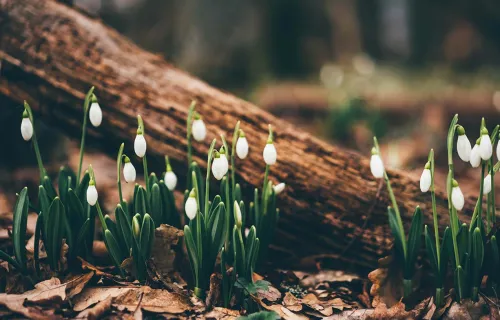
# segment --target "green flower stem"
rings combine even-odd
[[[435,165],[434,156],[434,152],[432,148],[429,155],[431,167],[431,188],[430,190],[432,202],[433,217],[434,231],[435,242],[436,246],[437,260],[438,269],[440,270],[441,266],[441,253],[439,237],[439,229],[437,211],[435,191],[434,175]]]
[[[267,207],[265,200],[266,191],[268,183],[268,178],[270,166],[266,164],[264,178],[263,183],[262,194],[261,207],[261,211],[260,209],[261,214],[265,214],[265,211]]]
[[[82,165],[83,159],[84,150],[86,133],[87,122],[88,118],[89,106],[92,95],[93,95],[94,88],[93,85],[87,93],[84,102],[84,110],[83,119],[82,134],[80,148],[79,161],[79,165],[78,169],[77,176],[76,186],[78,186],[80,182]]]
[[[124,148],[124,144],[123,142],[120,146],[117,158],[117,183],[119,195],[119,201],[123,208],[125,208],[123,198],[121,183],[122,157]]]
[[[236,186],[235,188],[236,183],[235,174],[236,170],[235,163],[235,152],[237,141],[239,137],[239,135],[240,121],[238,121],[236,125],[234,130],[232,143],[231,156],[231,172],[232,196],[231,203],[233,203],[235,199],[235,192]]]
[[[24,106],[28,113],[28,115],[33,127],[33,132],[32,141],[39,169],[40,176],[40,180],[41,182],[46,174],[46,173],[41,156],[41,155],[38,144],[35,127],[34,123],[34,119],[32,111],[29,105],[25,100],[24,102]]]
[[[148,168],[146,156],[145,154],[142,160],[143,160],[143,163],[144,177],[146,188],[146,190],[149,194],[150,191],[149,186],[149,182],[148,184],[149,178]]]
[[[192,132],[192,124],[193,116],[196,105],[196,101],[192,101],[188,111],[187,124],[186,133],[187,131],[187,160],[188,167],[189,169],[192,161]]]
[[[229,247],[229,243],[231,238],[230,234],[231,234],[230,222],[231,212],[232,212],[230,204],[229,193],[229,177],[230,176],[226,175],[226,186],[225,190],[226,196],[225,194],[226,200],[226,227],[226,236],[225,247]]]
[[[99,217],[99,219],[102,225],[104,231],[108,230],[108,228],[105,221],[104,216],[102,212],[101,208],[99,204],[99,202],[96,203],[96,207]]]
[[[206,183],[205,188],[205,194],[204,211],[205,219],[208,219],[209,203],[209,197],[210,181],[211,167],[213,156],[213,151],[215,147],[216,141],[216,139],[213,139],[209,149],[207,163]]]
[[[478,207],[478,212],[477,217],[478,215],[478,219],[482,219],[482,211],[483,199],[484,181],[484,177],[486,166],[486,162],[484,161],[482,161],[481,167],[480,186],[479,194],[478,199],[479,204]],[[489,217],[487,217],[487,224],[489,224]]]

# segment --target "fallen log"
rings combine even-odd
[[[237,162],[238,177],[246,190],[251,191],[251,186],[260,186],[263,178],[264,166],[262,151],[266,141],[268,122],[274,126],[278,160],[271,170],[271,177],[274,182],[286,182],[287,186],[280,198],[281,215],[271,260],[287,267],[297,266],[302,262],[320,263],[326,259],[343,269],[370,270],[390,246],[391,238],[386,216],[387,196],[385,189],[376,197],[379,181],[374,180],[369,169],[369,159],[357,153],[335,147],[305,133],[249,103],[214,88],[167,63],[163,58],[142,50],[97,19],[89,17],[55,1],[25,0],[0,0],[0,98],[21,102],[26,99],[43,120],[79,139],[83,96],[90,86],[94,85],[104,113],[102,126],[90,130],[91,142],[114,157],[120,142],[125,141],[127,153],[131,156],[136,127],[136,115],[141,114],[145,121],[150,165],[159,172],[163,169],[162,158],[166,154],[172,158],[174,168],[180,176],[186,169],[186,137],[185,123],[189,103],[195,99],[207,125],[209,139],[204,143],[194,143],[194,158],[201,166],[205,166],[209,140],[222,134],[230,136],[236,121],[241,120],[251,147],[249,159]],[[407,226],[416,204],[423,206],[427,223],[431,222],[429,196],[420,194],[417,178],[399,171],[389,171]],[[438,201],[441,225],[447,224],[446,205],[443,192],[438,192]],[[466,212],[471,212],[472,202],[470,198],[466,205]]]

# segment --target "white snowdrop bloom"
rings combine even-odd
[[[194,120],[192,124],[192,132],[193,138],[197,141],[202,142],[205,138],[207,133],[206,128],[204,122],[198,113],[195,113],[194,118]]]
[[[96,190],[94,179],[89,182],[89,186],[87,189],[86,198],[87,196],[87,201],[90,206],[94,206],[97,202],[98,196],[97,188]]]
[[[238,229],[242,227],[242,215],[241,211],[240,206],[239,206],[237,201],[234,201],[234,213],[235,225],[236,225]]]
[[[90,121],[94,127],[99,127],[102,121],[102,111],[99,105],[95,96],[93,94],[92,101],[89,112],[89,117]]]
[[[250,229],[249,228],[245,228],[244,235],[245,233],[245,238],[249,236],[248,235],[250,231]]]
[[[227,174],[229,167],[228,159],[227,158],[224,148],[222,147],[219,153],[220,153],[220,159],[221,169],[223,173],[223,176]]]
[[[241,159],[245,159],[246,158],[248,154],[249,148],[248,142],[243,131],[241,130],[240,129],[240,134],[236,144],[236,152],[237,156]]]
[[[471,161],[470,160],[471,152],[471,145],[469,140],[466,135],[464,130],[463,127],[459,126],[456,130],[460,133],[459,134],[457,141],[457,152],[462,161],[467,162]]]
[[[456,210],[462,210],[464,206],[464,196],[456,180],[453,180],[453,184],[452,193],[451,198],[452,196],[452,203]]]
[[[475,144],[471,151],[470,158],[470,162],[471,166],[475,168],[479,167],[479,166],[481,162],[481,158],[479,148],[479,144]]]
[[[33,126],[31,121],[28,115],[28,111],[27,113],[26,109],[23,113],[23,118],[21,124],[21,133],[24,140],[27,141],[31,140],[31,139],[33,135]]]
[[[372,175],[376,178],[383,178],[384,176],[384,166],[381,158],[375,148],[372,148],[372,154],[370,162],[370,167]]]
[[[432,179],[430,168],[430,164],[426,164],[426,165],[422,173],[420,180],[420,186],[421,192],[425,193],[426,192],[430,190]]]
[[[492,189],[492,179],[490,174],[489,174],[484,178],[483,183],[483,195],[486,195],[490,193]]]
[[[164,178],[164,182],[167,187],[170,191],[173,191],[175,189],[177,182],[177,178],[176,174],[172,171],[167,171],[165,174]]]
[[[224,168],[224,164],[220,154],[218,151],[215,151],[215,154],[211,169],[214,176],[217,180],[221,180],[224,176],[225,175]]]
[[[186,202],[185,205],[185,212],[189,219],[192,220],[196,217],[198,211],[198,207],[197,203],[196,196],[194,189],[190,192],[190,193],[189,197]]]
[[[141,158],[143,158],[146,152],[147,146],[145,138],[142,132],[139,129],[134,142],[134,150],[137,156]]]
[[[486,161],[490,159],[492,155],[493,149],[490,137],[489,136],[486,130],[486,133],[483,133],[481,137],[479,148],[481,158]]]
[[[123,173],[126,183],[133,182],[136,180],[136,170],[132,163],[131,164],[130,160],[126,155],[124,160],[125,164],[124,163]]]
[[[277,158],[277,154],[276,149],[273,143],[271,142],[272,143],[267,143],[265,147],[263,152],[263,156],[264,160],[267,165],[272,165],[276,163]]]
[[[496,152],[497,158],[500,162],[500,143],[498,143],[497,146]]]
[[[285,188],[285,183],[280,183],[274,186],[273,187],[275,194],[276,195],[280,194]]]

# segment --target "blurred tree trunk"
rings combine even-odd
[[[90,18],[54,1],[24,0],[1,0],[0,5],[0,100],[7,98],[21,104],[24,99],[32,105],[37,114],[49,123],[76,137],[80,137],[83,98],[89,87],[94,84],[104,115],[102,126],[89,129],[89,136],[102,150],[114,157],[121,142],[125,141],[127,154],[133,155],[132,146],[136,131],[136,115],[141,113],[145,122],[151,171],[161,172],[163,168],[163,155],[169,155],[182,182],[182,172],[186,170],[186,137],[185,123],[188,106],[193,99],[199,102],[198,111],[203,115],[207,125],[209,139],[218,138],[221,133],[229,137],[237,120],[241,120],[251,147],[250,157],[237,163],[237,174],[248,197],[252,193],[250,187],[261,187],[264,165],[261,153],[267,139],[267,123],[273,124],[276,132],[275,139],[278,152],[278,163],[272,167],[270,177],[274,183],[284,181],[288,185],[279,198],[281,213],[272,260],[287,267],[297,266],[301,261],[315,262],[328,260],[344,269],[370,270],[388,249],[392,239],[386,218],[387,195],[384,191],[376,198],[379,182],[372,178],[367,157],[332,146],[299,130],[253,105],[216,89],[165,62],[162,58],[141,49],[96,19]],[[389,171],[402,210],[404,223],[408,225],[415,206],[421,204],[429,222],[431,215],[428,195],[422,195],[416,178],[397,171]],[[209,142],[194,144],[194,159],[204,168]],[[446,205],[443,193],[437,193],[441,225],[447,224]],[[471,210],[473,202],[469,200],[466,208]],[[343,252],[355,237],[349,251]]]

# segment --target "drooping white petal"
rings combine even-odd
[[[267,165],[272,165],[276,163],[277,158],[277,154],[276,149],[273,143],[267,143],[265,147],[263,152],[263,156],[264,160]]]
[[[234,211],[235,225],[239,228],[241,228],[242,224],[242,216],[240,206],[239,206],[237,201],[234,201]]]
[[[471,153],[472,148],[469,140],[465,134],[458,136],[457,143],[457,151],[459,156],[463,161],[468,162],[470,161]]]
[[[24,140],[27,141],[31,140],[33,133],[33,126],[29,118],[23,118],[21,124],[21,133]]]
[[[381,157],[377,154],[373,154],[371,157],[370,163],[370,167],[372,175],[376,178],[383,178],[384,174],[384,166]]]
[[[185,212],[189,219],[192,220],[196,217],[198,209],[197,202],[195,197],[189,197],[186,202],[185,205]]]
[[[247,137],[239,137],[237,141],[236,147],[236,151],[237,155],[240,159],[244,159],[247,157],[249,149],[248,142],[246,138]]]
[[[102,111],[98,103],[97,102],[93,102],[90,107],[89,113],[89,117],[90,121],[94,127],[99,127],[102,121]]]
[[[492,188],[492,182],[491,175],[489,174],[484,178],[483,183],[483,195],[486,195],[491,192]]]
[[[280,194],[285,188],[285,183],[280,183],[278,184],[273,187],[275,194],[276,195]]]
[[[420,186],[421,192],[427,192],[430,188],[432,179],[431,177],[431,173],[430,169],[424,169],[421,176],[420,181]]]
[[[175,189],[177,182],[177,178],[176,174],[172,171],[169,171],[165,173],[164,182],[167,187],[170,191],[173,191]]]
[[[124,177],[126,182],[134,182],[136,179],[136,170],[132,163],[131,162],[127,162],[124,164],[123,173]]]
[[[143,158],[146,152],[147,146],[145,138],[143,134],[137,134],[134,143],[134,150],[137,156]]]
[[[486,134],[483,134],[481,137],[480,143],[479,147],[480,153],[481,158],[486,161],[490,159],[492,155],[492,146],[490,137]]]
[[[95,185],[90,185],[87,189],[87,195],[86,193],[87,201],[90,206],[94,206],[97,202],[98,197],[98,193],[96,189]]]
[[[194,120],[192,124],[192,133],[193,137],[195,140],[200,142],[204,140],[206,136],[206,127],[202,119],[196,119],[198,120]]]
[[[223,164],[221,158],[221,157],[217,158],[216,158],[213,160],[211,169],[214,176],[217,180],[221,180],[224,176]]]
[[[475,168],[479,167],[479,166],[481,162],[481,158],[479,150],[479,145],[475,144],[471,151],[470,158],[470,162],[471,166]]]
[[[464,196],[459,186],[457,186],[452,188],[452,203],[456,210],[462,210],[462,209],[464,206]]]
[[[228,160],[225,154],[220,154],[220,157],[221,169],[223,173],[223,177],[226,173],[227,174],[229,166]]]
[[[497,158],[500,162],[500,143],[499,144],[498,142],[496,151],[497,157]]]

